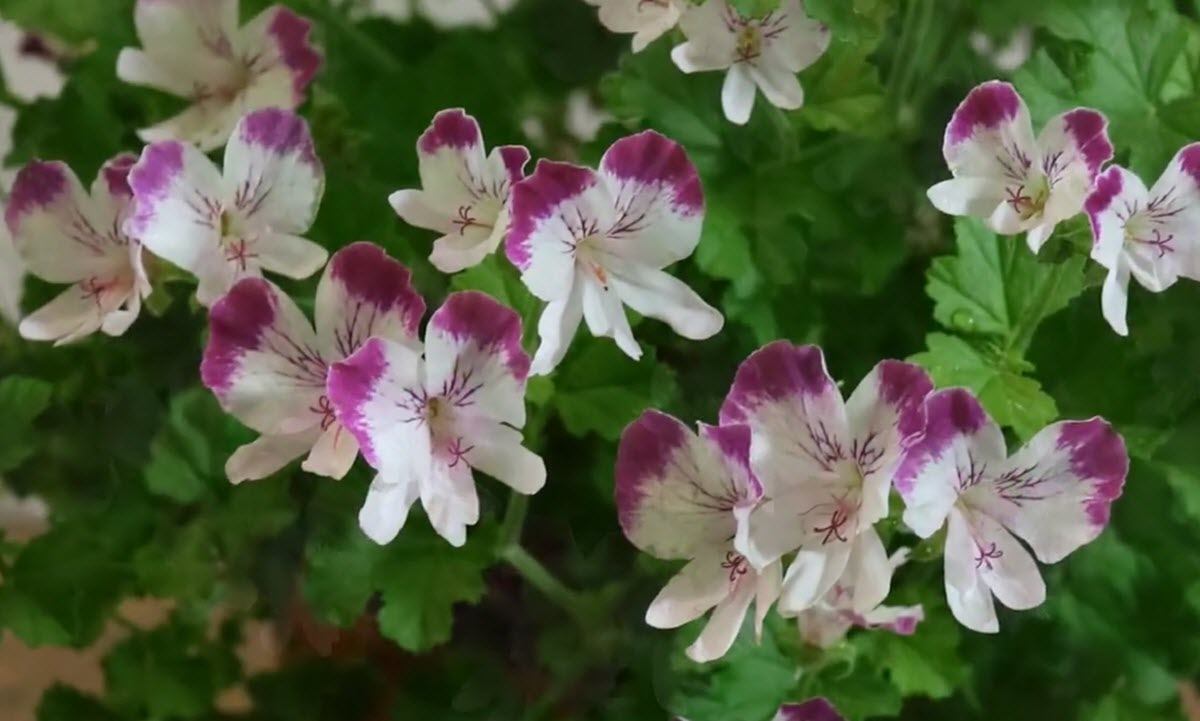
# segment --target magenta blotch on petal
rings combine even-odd
[[[129,172],[138,160],[137,156],[131,153],[122,153],[108,160],[101,169],[104,178],[110,193],[115,197],[132,197],[133,192],[129,184]]]
[[[1121,194],[1123,186],[1123,181],[1120,169],[1115,166],[1109,168],[1096,178],[1092,191],[1085,202],[1084,209],[1088,216],[1093,234],[1093,242],[1098,241],[1100,235],[1099,216],[1109,208],[1114,199]]]
[[[525,177],[525,168],[530,158],[530,152],[525,146],[508,145],[498,147],[498,151],[509,177],[511,183],[517,183]]]
[[[701,423],[699,428],[700,436],[715,444],[729,466],[737,469],[744,473],[749,483],[749,489],[752,497],[756,499],[762,495],[763,487],[751,469],[750,460],[751,430],[749,426],[741,424],[730,424],[722,426],[713,426]]]
[[[256,145],[278,154],[295,154],[311,165],[316,166],[320,164],[316,155],[311,134],[306,121],[294,112],[277,108],[270,108],[249,113],[239,121],[238,130],[240,138],[248,145]]]
[[[291,72],[293,88],[297,101],[301,101],[307,88],[318,72],[323,60],[321,55],[309,42],[311,22],[307,19],[298,15],[287,7],[278,6],[268,28],[268,32],[275,42],[282,60]]]
[[[620,525],[628,537],[634,535],[641,500],[645,494],[645,484],[665,477],[666,470],[676,451],[687,442],[688,429],[680,422],[671,416],[655,410],[648,410],[626,427],[621,436],[615,467],[615,497]]]
[[[951,388],[930,394],[925,401],[925,435],[905,454],[894,476],[894,486],[904,496],[912,491],[914,481],[929,460],[939,457],[957,436],[974,434],[988,422],[988,416],[974,395],[964,388]]]
[[[17,236],[21,217],[36,207],[49,205],[54,202],[67,190],[69,169],[61,162],[53,161],[34,161],[23,167],[16,177],[5,213],[5,220],[10,232]]]
[[[386,374],[388,366],[384,340],[372,337],[349,358],[330,366],[326,388],[327,394],[336,410],[339,422],[353,434],[359,445],[364,458],[374,467],[378,467],[379,461],[371,441],[372,436],[368,428],[369,420],[364,411],[365,406],[371,398],[376,384]]]
[[[1181,170],[1192,178],[1195,183],[1200,187],[1200,143],[1192,143],[1180,150],[1177,155]]]
[[[803,703],[797,704],[786,704],[780,708],[776,717],[776,721],[846,721],[826,698],[814,698]]]
[[[241,364],[242,356],[248,351],[258,349],[263,343],[266,331],[274,321],[277,314],[277,301],[271,285],[261,278],[245,278],[234,285],[229,292],[212,306],[209,315],[210,337],[204,352],[200,370],[203,383],[221,399],[232,386]]]
[[[999,81],[989,81],[974,88],[957,108],[947,128],[945,141],[947,145],[954,145],[971,137],[979,128],[992,129],[1013,118],[1017,115],[1020,105],[1020,97],[1010,84]]]
[[[771,343],[754,352],[738,367],[732,387],[720,409],[721,424],[744,422],[748,413],[764,403],[774,401],[796,394],[815,396],[824,392],[834,383],[827,371],[821,349],[813,345],[797,346],[787,341],[780,340]]]
[[[426,154],[435,154],[440,148],[447,147],[459,149],[483,144],[480,128],[476,120],[461,109],[447,109],[436,114],[430,126],[420,137],[418,144],[419,151]]]
[[[659,184],[668,189],[672,196],[674,207],[684,214],[695,214],[703,211],[704,203],[702,187],[696,170],[682,146],[655,131],[649,130],[620,139],[609,148],[602,159],[602,170],[622,180],[632,180],[647,184]]]
[[[157,210],[156,203],[166,198],[172,185],[183,169],[184,145],[177,141],[167,141],[147,146],[138,161],[131,169],[128,175],[128,183],[138,201],[135,205],[135,211],[129,222],[131,233],[136,236],[142,233],[152,220]]]
[[[533,174],[514,185],[511,196],[512,212],[511,226],[506,241],[506,253],[511,262],[523,271],[528,268],[530,260],[529,238],[541,220],[550,215],[565,200],[578,196],[597,182],[597,175],[588,168],[543,159],[539,161]]]
[[[889,404],[896,408],[898,419],[898,430],[902,439],[911,437],[922,432],[925,426],[925,399],[933,389],[933,384],[927,373],[917,365],[895,360],[885,360],[879,363],[879,377],[880,395]]]
[[[330,260],[330,272],[333,278],[339,281],[349,295],[375,307],[385,313],[397,308],[405,311],[405,329],[415,337],[425,310],[425,300],[411,287],[411,272],[404,266],[390,257],[383,249],[370,242],[356,242],[335,253]]]
[[[1103,419],[1094,418],[1086,421],[1069,421],[1062,424],[1057,446],[1069,451],[1071,470],[1080,477],[1094,483],[1094,495],[1088,499],[1086,509],[1090,521],[1099,527],[1108,523],[1111,503],[1121,495],[1128,471],[1129,461],[1125,444],[1121,436]]]
[[[1067,112],[1064,118],[1067,133],[1072,137],[1087,165],[1090,175],[1095,177],[1101,166],[1113,157],[1113,147],[1107,135],[1107,121],[1104,115],[1092,109],[1080,108]]]
[[[450,294],[440,308],[431,316],[430,325],[458,339],[471,342],[484,351],[503,354],[506,366],[518,381],[524,381],[528,374],[530,359],[521,346],[522,331],[520,317],[511,309],[499,303],[486,294],[476,291],[463,291]]]

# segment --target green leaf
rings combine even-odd
[[[27,597],[18,589],[9,584],[0,587],[0,626],[8,629],[31,646],[57,646],[68,645],[71,641],[71,636],[56,619],[34,601]]]
[[[675,380],[673,371],[663,364],[657,363],[654,350],[647,350],[640,361],[634,363],[620,351],[610,339],[576,340],[584,348],[569,356],[556,374],[556,394],[553,399],[553,405],[570,433],[577,436],[595,433],[609,440],[616,440],[625,426],[647,407],[661,405],[661,401],[674,392]]]
[[[375,591],[375,570],[384,551],[355,527],[338,542],[317,541],[310,544],[304,586],[305,598],[320,619],[342,627],[351,626],[365,610],[368,601]]]
[[[4,421],[0,426],[0,472],[12,470],[20,465],[37,451],[40,439],[32,424],[49,406],[53,389],[52,384],[39,379],[21,376],[9,376],[0,380],[0,416]]]
[[[210,392],[202,388],[191,388],[172,398],[166,423],[151,442],[150,457],[143,471],[146,486],[151,492],[182,504],[194,503],[212,494],[214,490],[228,486],[223,469],[225,460],[241,439],[248,439],[249,433],[239,428],[233,419],[223,412]]]
[[[937,387],[964,386],[972,390],[995,421],[1001,425],[1013,427],[1022,438],[1028,438],[1057,417],[1057,408],[1053,398],[1043,391],[1037,381],[1021,374],[1021,370],[1029,366],[991,353],[985,355],[963,339],[940,333],[932,333],[926,337],[928,351],[913,356],[911,360],[928,370]]]
[[[458,603],[476,603],[482,598],[485,588],[482,572],[493,563],[492,534],[473,526],[466,546],[457,549],[432,533],[420,533],[413,529],[406,529],[399,539],[388,547],[386,555],[380,559],[375,576],[381,591],[383,606],[378,615],[379,631],[403,648],[413,652],[425,651],[449,640],[453,623],[453,606]]]
[[[725,657],[700,667],[680,653],[683,644],[692,640],[694,634],[677,634],[670,675],[660,685],[659,692],[665,694],[664,704],[671,713],[695,721],[762,721],[769,718],[786,699],[795,681],[795,662],[782,653],[771,627],[764,635],[761,643],[755,643],[751,632],[746,628]],[[794,631],[790,626],[779,623],[773,627]],[[700,623],[691,626],[699,629]]]
[[[99,700],[76,689],[60,684],[55,684],[44,693],[37,708],[37,721],[121,721],[120,717],[103,705]]]
[[[1042,262],[1027,249],[1021,238],[999,237],[974,219],[960,218],[955,224],[957,254],[936,259],[927,273],[927,293],[935,301],[934,316],[943,326],[961,333],[999,336],[1008,350],[1023,354],[1042,320],[1062,308],[1082,291],[1085,259],[1077,257],[1058,264]]]
[[[967,681],[967,665],[957,650],[961,632],[960,627],[943,606],[926,607],[927,619],[920,624],[916,635],[906,636],[884,632],[861,633],[856,637],[863,662],[882,667],[902,697],[923,696],[933,698],[947,698]]]

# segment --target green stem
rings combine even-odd
[[[556,577],[520,545],[512,544],[500,548],[499,557],[515,569],[523,578],[528,583],[565,611],[582,626],[587,627],[591,625],[583,600],[578,593],[570,589]]]
[[[520,544],[522,530],[529,503],[529,496],[513,492],[510,497],[501,526],[500,535],[501,548]]]
[[[1008,346],[1008,350],[1018,352],[1023,356],[1035,333],[1046,313],[1046,309],[1055,293],[1063,276],[1061,265],[1039,286],[1035,300],[1031,307],[1018,322]]]

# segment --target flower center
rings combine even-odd
[[[1006,202],[1022,220],[1028,220],[1042,213],[1049,195],[1050,187],[1047,179],[1044,175],[1035,177],[1024,183],[1006,188],[1007,197]]]
[[[609,283],[608,274],[601,261],[603,253],[599,246],[602,235],[594,234],[586,237],[579,241],[575,247],[577,263],[586,271],[592,275],[603,287],[607,288]]]
[[[739,61],[746,62],[752,61],[761,55],[763,46],[763,37],[758,26],[748,23],[738,29],[736,36],[736,51]]]

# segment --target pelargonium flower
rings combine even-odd
[[[417,142],[417,149],[422,190],[399,190],[390,196],[389,201],[397,214],[409,224],[443,233],[436,241],[429,261],[442,272],[453,273],[475,265],[497,249],[507,232],[509,221],[508,203],[512,185],[524,177],[524,168],[531,156],[524,146],[499,146],[486,155],[480,129],[476,120],[459,108],[439,112]]]
[[[264,269],[297,279],[308,277],[323,266],[329,254],[324,248],[299,236],[310,228],[324,191],[324,169],[314,150],[308,126],[300,116],[280,108],[256,111],[240,119],[224,153],[224,173],[193,146],[179,141],[166,141],[147,146],[128,177],[137,203],[126,228],[155,254],[196,275],[198,279],[197,300],[204,306],[211,305],[243,277],[258,277]]]
[[[627,538],[641,550],[659,559],[689,561],[650,604],[645,621],[656,628],[676,628],[716,608],[701,634],[687,650],[688,656],[699,663],[723,657],[735,640],[751,604],[756,604],[755,623],[759,634],[766,614],[780,592],[780,564],[769,564],[760,573],[734,548],[733,539],[740,519],[761,499],[762,489],[749,466],[750,432],[746,426],[700,426],[698,435],[671,416],[650,409],[623,431],[617,452],[615,494],[620,524]]]
[[[1033,558],[1017,539],[1022,538],[1040,561],[1053,564],[1097,537],[1108,523],[1111,503],[1121,494],[1129,463],[1123,439],[1102,419],[1058,422],[1043,429],[1011,457],[1007,453],[1003,434],[972,394],[964,389],[948,389],[932,394],[927,401],[927,425],[924,437],[905,454],[894,482],[906,505],[903,520],[919,536],[926,539],[948,524],[944,550],[945,586],[950,609],[961,624],[980,632],[996,632],[999,627],[992,596],[1009,608],[1020,610],[1036,607],[1045,600],[1045,585]]]
[[[1118,334],[1128,335],[1126,315],[1129,280],[1131,276],[1150,292],[1162,292],[1182,277],[1200,280],[1200,249],[1195,242],[1200,233],[1200,142],[1182,148],[1150,190],[1135,174],[1119,166],[1112,166],[1099,176],[1084,206],[1091,223],[1094,241],[1090,256],[1109,270],[1102,289],[1102,309],[1105,318]]]
[[[678,23],[683,10],[680,0],[587,0],[589,4],[599,7],[599,21],[612,32],[633,34],[632,45],[633,52],[637,53],[672,28]]]
[[[315,303],[316,330],[292,299],[263,278],[243,278],[210,309],[210,332],[201,367],[202,382],[214,392],[226,410],[262,436],[237,450],[226,463],[226,473],[232,483],[265,478],[306,453],[303,470],[337,479],[347,474],[358,454],[358,444],[338,421],[325,387],[330,365],[351,355],[371,337],[380,337],[419,350],[418,329],[426,305],[410,285],[410,271],[373,244],[359,241],[334,254],[318,286]]]
[[[801,636],[806,643],[822,648],[829,648],[841,641],[852,627],[857,627],[878,630],[884,630],[901,635],[910,635],[915,632],[917,624],[925,618],[922,605],[906,606],[892,606],[880,605],[863,613],[856,612],[853,607],[854,589],[839,580],[820,602],[798,614],[797,619]],[[903,547],[888,558],[890,574],[907,560],[909,550]]]
[[[721,424],[744,423],[752,429],[751,464],[765,491],[765,498],[739,530],[738,549],[759,569],[794,550],[799,550],[785,577],[779,608],[790,615],[818,603],[839,581],[851,591],[850,608],[861,614],[876,608],[888,594],[891,574],[886,551],[872,524],[886,517],[893,474],[904,450],[921,434],[924,424],[923,400],[933,387],[928,375],[915,365],[893,360],[880,361],[845,401],[827,370],[821,348],[776,341],[755,352],[741,364],[721,410]]]
[[[142,246],[124,230],[124,221],[130,212],[132,196],[127,178],[135,156],[123,153],[106,162],[89,190],[85,190],[72,169],[60,162],[34,162],[25,166],[16,178],[4,217],[15,248],[29,273],[48,282],[72,284],[67,290],[20,322],[19,333],[30,340],[54,340],[56,345],[72,342],[99,330],[116,337],[124,333],[138,316],[142,300],[151,291],[142,263]]]
[[[594,336],[612,337],[625,353],[636,360],[642,356],[622,306],[627,305],[643,315],[666,321],[679,335],[696,340],[712,337],[723,326],[723,317],[690,288],[661,269],[691,255],[699,241],[704,212],[703,195],[697,172],[681,146],[656,132],[646,131],[617,141],[605,152],[598,171],[564,163],[541,160],[532,175],[513,186],[511,205],[512,221],[506,244],[507,257],[522,271],[522,280],[534,295],[548,303],[537,325],[541,342],[531,367],[535,374],[546,374],[560,363],[582,319]]]
[[[845,719],[827,699],[819,697],[797,704],[786,704],[780,707],[773,721],[845,721]]]
[[[982,218],[994,232],[1009,235],[1024,232],[1030,249],[1037,253],[1058,224],[1083,211],[1083,204],[1102,165],[1110,160],[1114,151],[1107,135],[1107,119],[1097,111],[1079,107],[1051,118],[1035,140],[1029,113],[1023,100],[1009,83],[990,81],[975,87],[958,107],[944,133],[943,152],[953,178],[934,185],[928,191],[929,200],[944,213]]]
[[[524,397],[529,358],[520,346],[521,326],[518,314],[478,291],[452,293],[431,318],[425,333],[424,358],[410,347],[382,338],[371,339],[349,358],[332,366],[327,390],[340,422],[356,437],[365,458],[378,472],[359,516],[360,528],[380,545],[393,540],[403,526],[411,506],[419,497],[434,529],[455,547],[465,543],[466,527],[478,521],[479,505],[472,470],[482,471],[523,494],[534,494],[544,485],[546,472],[541,458],[523,446],[521,430],[526,420]]]
[[[779,8],[761,17],[744,17],[725,0],[706,0],[702,6],[691,7],[684,12],[679,24],[688,41],[672,49],[671,57],[684,73],[702,72],[728,69],[721,92],[722,105],[727,120],[737,124],[745,124],[751,116],[757,88],[771,104],[783,109],[794,110],[803,106],[804,92],[795,74],[815,63],[828,48],[830,36],[827,26],[808,17],[801,0],[782,0]]]
[[[163,123],[138,131],[142,140],[149,143],[171,140],[194,143],[206,152],[224,145],[239,118],[250,112],[271,107],[294,109],[303,102],[306,90],[320,67],[323,58],[309,42],[310,22],[280,4],[269,8],[239,28],[239,0],[137,0],[134,20],[142,49],[124,48],[118,57],[117,74],[124,82],[151,87],[189,100],[192,104],[186,110]]]

